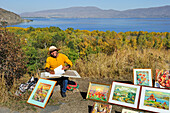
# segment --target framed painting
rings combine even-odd
[[[112,107],[112,105],[100,103],[99,102],[95,102],[93,105],[93,109],[92,109],[91,113],[111,113]]]
[[[114,104],[120,105],[133,108],[137,109],[138,108],[138,104],[140,92],[140,88],[141,86],[134,85],[130,84],[115,82],[113,82],[112,85],[110,94],[109,101],[107,102]]]
[[[54,81],[43,79],[39,79],[36,85],[29,98],[27,102],[28,103],[42,108],[46,108],[45,107],[54,88],[56,83],[56,81]]]
[[[156,76],[155,81],[155,87],[162,88],[170,88],[170,70],[161,70],[157,69],[156,71],[156,75],[155,78]]]
[[[110,90],[110,85],[106,84],[97,83],[91,82],[90,81],[88,90],[87,94],[86,99],[95,100],[96,101],[107,102],[108,100],[108,98]]]
[[[142,87],[140,100],[139,109],[155,112],[168,113],[170,113],[170,90],[163,89],[157,88],[146,87]]]
[[[153,86],[152,81],[152,76],[151,69],[133,69],[133,74],[134,84],[136,85],[151,86],[152,87]]]
[[[122,113],[139,113],[139,112],[127,109],[122,109]]]

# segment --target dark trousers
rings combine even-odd
[[[54,80],[58,82],[57,83],[56,85],[60,85],[61,91],[62,92],[66,92],[68,81],[68,77],[62,77],[58,78],[54,78],[50,80]]]

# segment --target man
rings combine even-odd
[[[49,56],[46,61],[45,70],[48,72],[50,72],[50,74],[55,74],[54,69],[59,66],[61,65],[63,66],[62,70],[65,70],[69,68],[73,65],[71,61],[69,60],[67,56],[61,53],[59,53],[57,52],[61,49],[56,48],[55,46],[51,46],[49,49],[50,58]],[[61,95],[62,97],[66,97],[66,90],[68,82],[68,78],[64,77],[60,77],[62,78],[58,78],[57,81],[60,82],[60,81],[62,82],[61,85],[62,86],[61,89]],[[65,67],[65,63],[67,64]]]

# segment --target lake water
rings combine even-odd
[[[108,18],[110,19],[102,18],[81,18],[83,19],[77,18],[24,18],[27,19],[33,20],[33,22],[26,23],[22,23],[17,25],[6,26],[9,27],[21,27],[25,28],[30,27],[30,26],[35,28],[39,27],[41,28],[53,26],[58,27],[63,30],[67,29],[67,28],[71,27],[75,29],[85,30],[94,31],[92,30],[106,31],[108,30],[118,32],[135,31],[139,31],[158,32],[170,32],[170,18],[163,19],[161,18],[152,18],[146,19],[132,18],[128,19],[118,18]]]
[[[156,98],[156,102],[159,102],[163,104],[165,101],[167,105],[168,107],[169,105],[169,101],[167,100],[162,99],[158,98]],[[150,97],[148,97],[146,95],[145,100],[146,100]]]

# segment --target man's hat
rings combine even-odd
[[[59,51],[61,49],[59,49],[54,46],[50,46],[49,51],[50,53],[54,51]]]

